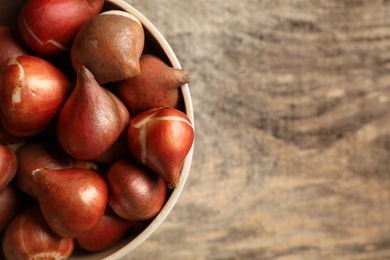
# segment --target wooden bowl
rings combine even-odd
[[[189,173],[193,152],[193,147],[192,147],[185,160],[182,170],[179,184],[177,188],[172,191],[165,205],[159,214],[146,225],[143,229],[136,233],[132,233],[128,235],[117,244],[106,250],[98,252],[87,252],[76,248],[70,259],[81,259],[85,260],[89,259],[93,260],[100,259],[118,259],[123,257],[128,254],[149,237],[161,224],[166,218],[173,208],[177,201],[183,189]],[[174,52],[164,37],[148,19],[128,3],[122,0],[106,0],[103,10],[122,10],[130,13],[139,19],[143,26],[145,33],[145,45],[149,52],[158,56],[173,67],[178,68],[182,68]],[[24,0],[0,0],[0,24],[12,25],[16,25],[19,10],[26,1]],[[183,109],[193,124],[194,122],[193,109],[191,97],[188,84],[181,86],[181,91],[183,99]]]

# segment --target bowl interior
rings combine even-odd
[[[129,253],[149,237],[165,219],[171,211],[178,199],[183,189],[189,173],[193,152],[192,147],[184,162],[178,187],[172,191],[167,202],[159,214],[146,225],[145,228],[136,233],[131,233],[114,246],[106,250],[94,253],[84,251],[76,248],[70,259],[118,259]],[[122,10],[130,13],[139,19],[144,27],[145,35],[145,50],[148,52],[158,56],[173,67],[178,68],[182,68],[174,52],[164,37],[148,19],[133,7],[123,0],[107,0],[104,6],[103,10]],[[0,0],[0,24],[7,25],[16,25],[19,10],[27,0]],[[194,123],[193,108],[188,84],[181,86],[181,91],[183,99],[182,109],[187,115],[192,123]]]

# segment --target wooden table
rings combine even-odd
[[[189,260],[278,259],[390,259],[390,0],[285,0],[201,1],[178,0],[127,0],[145,15],[164,35],[191,76],[190,86],[195,110],[196,136],[195,151],[190,175],[181,197],[170,215],[151,237],[129,255],[125,259],[184,259]]]

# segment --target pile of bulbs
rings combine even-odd
[[[76,245],[87,251],[103,250],[113,245],[129,232],[141,228],[161,211],[169,196],[171,190],[178,186],[183,163],[193,144],[194,134],[192,123],[184,111],[180,87],[190,81],[186,70],[171,67],[148,48],[142,24],[135,16],[120,10],[104,10],[104,0],[57,0],[53,1],[29,0],[19,12],[18,26],[0,25],[0,202],[0,231],[3,253],[6,259],[20,259],[70,257]]]

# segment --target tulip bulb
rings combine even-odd
[[[139,114],[132,119],[127,135],[129,148],[135,158],[161,176],[167,181],[169,188],[176,188],[179,182],[181,170],[185,159],[192,146],[194,138],[194,131],[191,123],[186,114],[175,108],[161,108],[151,109]]]
[[[89,230],[98,222],[103,215],[108,201],[108,188],[105,180],[99,175],[91,170],[74,168],[60,169],[56,170],[46,169],[38,169],[32,172],[30,180],[30,184],[34,196],[38,201],[43,215],[46,221],[52,230],[61,236],[66,237],[77,237]]]
[[[163,178],[149,169],[133,158],[132,157],[120,160],[115,163],[109,168],[106,179],[110,189],[109,204],[115,212],[121,217],[129,220],[138,221],[151,219],[157,215],[165,204],[167,197],[167,185]]]
[[[118,94],[133,116],[147,110],[160,107],[168,107],[179,108],[182,102],[182,98],[179,88],[190,81],[187,70],[175,68],[169,66],[162,60],[156,56],[148,54],[143,54],[140,59],[140,74],[123,81],[117,82],[117,88]]]
[[[35,0],[29,0],[24,5],[19,13],[18,22],[22,37],[28,46],[37,53],[42,56],[49,57],[55,57],[68,52],[76,34],[82,25],[88,20],[95,16],[100,12],[105,1],[103,0],[53,0],[49,1]]]
[[[89,160],[97,158],[107,151],[116,141],[128,126],[130,119],[130,115],[124,104],[111,92],[98,84],[95,79],[93,74],[85,67],[81,67],[78,73],[76,86],[68,99],[62,108],[59,115],[57,125],[57,133],[58,139],[63,149],[70,155],[75,158],[82,160]]]
[[[117,10],[112,10],[103,12],[86,22],[79,30],[74,40],[71,50],[71,60],[75,71],[79,70],[81,66],[87,67],[95,76],[98,83],[103,84],[127,79],[140,73],[139,60],[143,50],[144,44],[144,32],[140,21],[134,16],[126,12]]]
[[[6,132],[13,136],[20,137],[28,137],[39,133],[44,130],[57,115],[74,86],[70,79],[60,70],[51,63],[39,57],[26,55],[22,55],[15,58],[9,59],[2,69],[0,75],[0,89],[2,93],[0,96],[0,117],[2,126]]]

